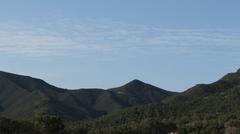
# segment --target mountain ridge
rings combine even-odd
[[[35,113],[42,112],[59,116],[66,120],[84,120],[99,117],[114,112],[122,111],[126,108],[136,107],[140,106],[147,107],[148,104],[152,105],[157,105],[156,109],[163,110],[165,115],[168,112],[174,114],[191,114],[204,113],[217,114],[220,112],[237,112],[239,106],[236,105],[240,103],[239,97],[240,95],[240,70],[226,75],[217,81],[209,84],[199,84],[180,93],[168,91],[146,83],[136,79],[129,82],[121,86],[107,89],[108,90],[95,88],[89,89],[85,89],[69,90],[58,88],[49,84],[42,80],[26,76],[16,75],[9,73],[0,73],[0,115],[3,116],[15,118],[21,117],[26,118],[32,117]],[[154,106],[150,109],[156,108]],[[44,83],[44,86],[40,85]],[[235,103],[229,103],[231,102],[237,102]],[[30,89],[35,88],[37,89]]]
[[[175,92],[170,92],[145,83],[139,80],[134,80],[122,86],[105,90],[103,89],[83,89],[69,90],[53,86],[44,81],[40,79],[27,76],[0,71],[0,115],[8,117],[19,118],[19,117],[24,118],[32,117],[35,113],[44,112],[51,114],[58,115],[67,120],[79,120],[93,118],[98,117],[102,115],[128,107],[141,105],[151,103],[157,103],[167,97],[171,95],[175,94]],[[120,93],[118,92],[124,92],[124,95]]]
[[[190,133],[203,134],[210,133],[217,134],[221,133],[228,134],[238,134],[240,131],[235,131],[240,129],[239,125],[240,115],[240,75],[239,69],[237,72],[227,74],[220,79],[215,82],[208,84],[199,84],[181,93],[168,97],[159,104],[152,104],[133,107],[123,109],[117,112],[112,113],[94,120],[89,123],[92,128],[102,128],[112,126],[112,129],[119,127],[120,128],[125,125],[127,126],[133,122],[135,126],[142,122],[145,123],[146,120],[156,120],[167,123],[170,122],[174,122],[178,128],[177,133],[186,134]],[[229,127],[228,123],[233,122],[230,127]],[[233,128],[236,130],[234,131],[228,131]]]

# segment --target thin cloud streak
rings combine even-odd
[[[226,50],[230,52],[235,52],[236,50],[240,50],[240,31],[236,31],[228,29],[207,30],[205,29],[167,29],[159,27],[136,25],[130,25],[122,23],[118,23],[107,21],[86,21],[63,19],[59,19],[54,21],[42,21],[37,24],[35,23],[24,24],[19,22],[4,24],[0,24],[0,52],[3,53],[37,57],[35,56],[57,56],[78,53],[79,55],[84,54],[94,55],[96,53],[108,53],[130,49],[134,49],[135,50],[145,48],[157,48],[161,47],[166,48],[176,48],[182,51],[189,51],[201,48],[201,51],[207,51],[212,50],[217,51]]]

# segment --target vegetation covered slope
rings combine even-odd
[[[193,87],[189,89],[182,93],[167,98],[161,103],[157,104],[153,104],[128,108],[117,112],[115,112],[86,123],[89,127],[89,131],[102,131],[105,133],[116,133],[120,130],[127,130],[132,131],[137,133],[141,133],[141,128],[150,124],[153,124],[152,129],[149,129],[148,133],[151,133],[156,129],[166,130],[160,126],[164,126],[168,128],[167,132],[171,132],[174,130],[181,134],[186,134],[190,133],[201,134],[211,133],[214,134],[229,133],[236,134],[240,132],[240,90],[240,70],[236,71],[238,72],[228,74],[216,82],[209,84],[201,84]],[[156,128],[154,126],[157,123],[163,124]],[[141,125],[145,123],[148,124]],[[81,128],[81,125],[78,127]]]
[[[37,131],[39,133],[54,133],[55,130],[61,130],[61,133],[72,134],[160,134],[176,133],[181,134],[240,134],[240,69],[237,72],[228,74],[219,80],[211,84],[199,84],[183,92],[178,94],[161,89],[142,82],[138,80],[134,80],[120,87],[107,90],[97,89],[65,90],[50,85],[40,86],[37,84],[31,84],[32,90],[28,89],[29,85],[25,83],[21,85],[14,79],[1,75],[0,80],[4,82],[0,84],[1,92],[0,97],[1,101],[1,113],[9,116],[11,112],[11,107],[18,107],[16,101],[21,101],[29,105],[29,107],[34,109],[33,105],[33,101],[27,102],[28,98],[25,95],[29,96],[37,102],[44,102],[39,100],[40,96],[46,100],[44,105],[37,105],[36,111],[40,111],[44,109],[50,114],[58,115],[63,119],[72,119],[75,117],[77,120],[96,117],[98,118],[86,120],[81,122],[67,123],[63,124],[59,118],[48,116],[37,118],[37,122],[35,120],[25,122],[0,119],[4,122],[15,124],[17,128],[20,132],[24,131],[31,132]],[[10,125],[1,126],[0,122],[0,129],[12,131],[14,129],[4,129]],[[48,127],[49,121],[54,126]],[[26,130],[18,127],[23,125]],[[25,105],[19,104],[20,109]],[[39,79],[33,79],[34,83]],[[20,96],[24,98],[15,99]],[[42,83],[46,84],[43,80]],[[25,77],[31,79],[33,78]]]
[[[176,108],[179,112],[184,113],[203,113],[218,114],[231,113],[235,113],[240,111],[240,108],[238,104],[240,103],[240,70],[238,70],[238,71],[234,73],[230,73],[226,75],[218,81],[211,84],[202,84],[195,86],[180,94],[172,97],[167,98],[164,102],[172,107]]]
[[[66,120],[79,120],[93,118],[115,111],[128,107],[152,103],[157,103],[161,101],[167,97],[176,94],[173,92],[169,92],[151,85],[142,82],[138,80],[132,81],[123,86],[117,88],[105,90],[101,89],[89,89],[69,90],[58,88],[47,83],[42,80],[26,76],[23,76],[4,72],[0,72],[0,115],[13,118],[30,118],[36,113],[42,112],[47,113],[54,115],[57,115]]]

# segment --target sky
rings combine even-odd
[[[199,83],[210,83],[219,79],[227,73],[236,71],[240,66],[240,0],[234,0],[153,0],[39,0],[0,0],[0,70],[40,78],[56,86],[70,89],[87,88],[102,88],[106,89],[124,84],[134,79],[138,79],[162,88],[168,90],[181,92]]]

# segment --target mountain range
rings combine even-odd
[[[98,117],[124,108],[146,104],[154,103],[158,103],[168,97],[177,94],[174,92],[170,92],[143,82],[138,80],[134,80],[122,86],[114,88],[108,89],[86,89],[68,90],[56,87],[51,85],[40,79],[33,78],[28,76],[19,75],[5,72],[0,72],[0,115],[12,118],[29,118],[33,117],[36,113],[40,113],[42,112],[50,114],[57,115],[67,120],[80,120]]]
[[[114,120],[115,116],[114,117],[109,113],[114,113],[123,117],[124,111],[128,110],[128,111],[135,107],[142,109],[141,113],[152,108],[157,110],[150,115],[163,116],[183,116],[195,114],[203,114],[215,115],[229,113],[239,113],[240,109],[238,105],[240,102],[240,69],[236,72],[227,74],[222,79],[210,84],[199,84],[181,93],[171,92],[143,82],[139,80],[134,80],[122,86],[109,89],[85,89],[69,90],[56,87],[45,82],[45,81],[27,76],[20,75],[4,72],[0,72],[0,115],[12,118],[23,119],[32,117],[37,113],[42,112],[59,116],[66,120],[85,120],[99,117],[103,115],[109,115],[104,117],[105,119],[110,118]]]
[[[105,116],[95,119],[88,124],[91,128],[96,130],[101,129],[104,133],[109,132],[115,133],[123,131],[127,129],[127,133],[144,133],[148,134],[149,133],[156,134],[154,133],[165,134],[173,133],[180,134],[239,134],[240,132],[240,69],[236,72],[228,74],[223,77],[217,81],[210,84],[199,84],[183,92],[167,97],[160,102],[156,104],[149,104],[138,106],[131,107],[120,110],[116,112],[111,113]]]

